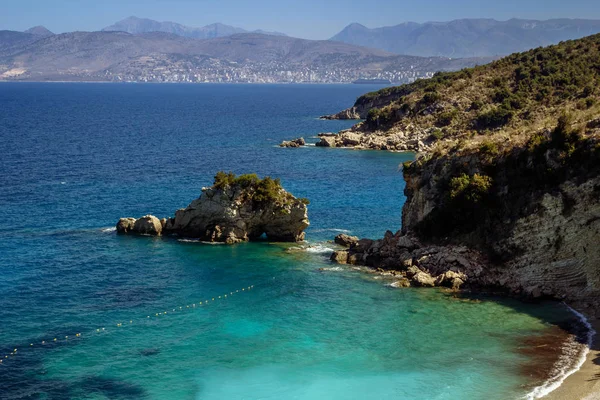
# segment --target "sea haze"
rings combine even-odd
[[[538,383],[522,372],[536,363],[535,354],[521,352],[523,343],[553,331],[549,322],[563,321],[570,314],[559,305],[523,305],[515,302],[459,299],[439,290],[393,289],[385,279],[348,268],[331,265],[327,259],[329,240],[342,231],[361,236],[379,237],[386,229],[399,230],[404,186],[399,166],[414,155],[311,147],[285,150],[276,146],[281,140],[303,136],[312,144],[317,133],[348,128],[351,121],[320,121],[316,117],[349,107],[370,86],[284,85],[142,85],[7,83],[0,85],[0,211],[0,317],[1,395],[2,399],[33,398],[74,399],[110,398],[183,399],[366,399],[502,399],[522,397]],[[291,193],[310,199],[307,243],[299,245],[255,243],[232,246],[212,246],[166,238],[118,237],[112,228],[119,217],[146,215],[169,216],[196,198],[218,170],[276,176]]]

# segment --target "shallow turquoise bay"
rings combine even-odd
[[[522,369],[533,361],[520,352],[523,338],[546,333],[551,323],[568,317],[561,305],[526,305],[513,301],[462,301],[440,290],[392,289],[388,280],[328,263],[329,240],[342,231],[360,236],[379,237],[388,229],[399,230],[404,183],[398,166],[413,155],[320,148],[281,149],[276,146],[281,140],[302,136],[309,138],[323,131],[335,131],[352,126],[349,121],[320,121],[315,117],[349,107],[357,96],[376,87],[327,85],[198,85],[4,84],[0,86],[0,212],[0,355],[5,358],[0,366],[0,399],[494,399],[521,398],[535,383],[523,376]],[[264,242],[230,247],[198,244],[169,238],[119,237],[111,229],[119,217],[152,214],[163,217],[188,204],[220,169],[280,177],[284,186],[298,196],[309,198],[311,226],[307,232],[309,250]]]

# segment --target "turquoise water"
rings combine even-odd
[[[534,361],[518,351],[524,338],[545,333],[551,323],[567,317],[559,305],[534,306],[505,301],[466,301],[437,290],[392,289],[384,279],[327,262],[328,241],[341,231],[371,238],[400,227],[403,183],[398,166],[413,155],[317,148],[281,149],[275,146],[282,140],[350,127],[348,121],[319,121],[316,117],[346,108],[363,92],[375,89],[363,86],[327,86],[28,84],[1,84],[0,89],[0,212],[0,356],[0,399],[504,399],[522,397],[534,383],[523,377],[522,368]],[[111,228],[119,217],[153,214],[166,217],[198,196],[218,169],[281,177],[283,185],[295,195],[310,198],[308,249],[292,245],[256,243],[233,246],[212,246],[164,238],[118,237]]]

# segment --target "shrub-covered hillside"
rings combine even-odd
[[[387,105],[369,111],[367,119],[363,124],[363,129],[391,131],[404,128],[410,124],[425,128],[436,126],[431,140],[438,141],[440,149],[480,146],[485,141],[491,150],[501,150],[505,142],[525,143],[534,132],[556,127],[559,115],[569,114],[574,127],[583,129],[588,122],[600,115],[600,34],[585,38],[561,43],[557,45],[512,55],[487,65],[450,73],[438,73],[432,79],[416,81],[412,84],[389,88],[364,95],[357,100],[357,106],[381,98],[389,98]]]

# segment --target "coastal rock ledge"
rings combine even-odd
[[[336,251],[330,257],[331,261],[340,264],[362,265],[370,267],[386,275],[394,276],[397,280],[390,285],[396,287],[407,287],[411,286],[424,287],[447,287],[458,291],[466,284],[476,282],[482,273],[486,262],[485,258],[478,252],[463,246],[447,246],[425,245],[416,238],[405,234],[399,231],[395,234],[388,230],[382,240],[360,239],[341,234],[335,238],[335,243],[349,248]]]
[[[283,189],[279,180],[268,177],[260,179],[254,174],[242,175],[238,177],[231,173],[218,172],[212,187],[202,189],[202,195],[184,209],[177,210],[173,218],[163,219],[148,215],[138,219],[130,218],[121,218],[116,225],[117,233],[122,234],[148,235],[152,236],[171,235],[211,242],[220,242],[231,244],[256,240],[265,235],[269,240],[284,242],[296,242],[304,240],[305,234],[304,230],[309,226],[307,211],[308,200],[295,197]]]

